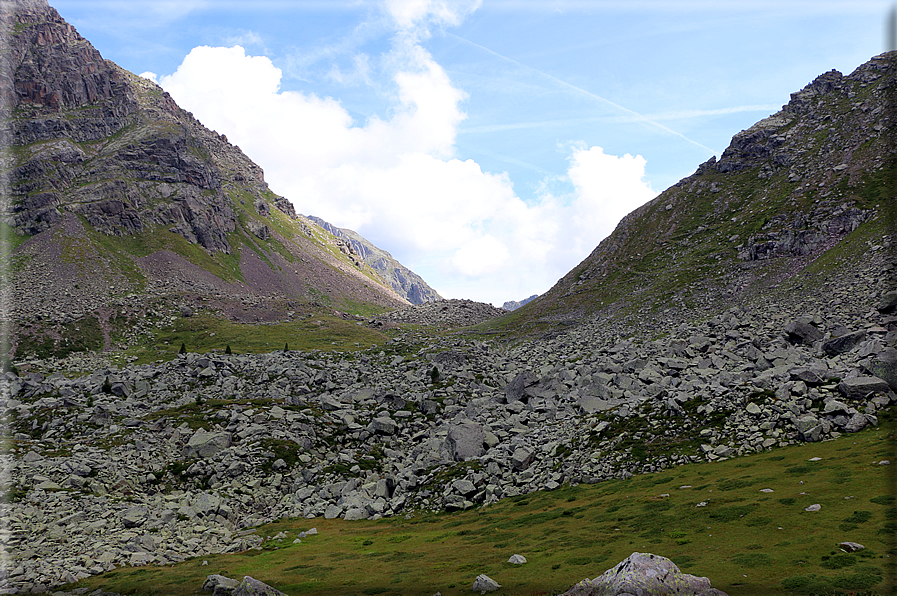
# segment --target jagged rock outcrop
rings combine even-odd
[[[337,227],[316,216],[308,217],[324,229],[343,241],[340,249],[349,254],[356,255],[376,272],[400,295],[414,305],[435,301],[442,300],[441,296],[434,290],[418,275],[394,259],[388,252],[378,248],[356,232],[351,230]]]

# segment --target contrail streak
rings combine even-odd
[[[451,33],[446,33],[451,37],[471,45],[499,58],[547,78],[561,86],[587,96],[632,116],[637,121],[642,122],[659,129],[669,134],[679,137],[689,143],[699,147],[707,151],[711,154],[716,154],[714,150],[689,138],[682,134],[643,115],[596,94],[576,86],[544,72],[538,70],[494,51],[486,47]]]

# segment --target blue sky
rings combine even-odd
[[[299,213],[319,215],[337,225],[355,229],[424,277],[442,296],[500,303],[546,291],[609,234],[621,217],[722,152],[734,134],[780,109],[789,97],[821,73],[835,68],[846,74],[884,49],[884,24],[890,1],[525,0],[237,1],[51,0],[51,5],[104,55],[130,71],[152,77],[207,126],[225,135],[264,168],[271,189],[291,199]]]

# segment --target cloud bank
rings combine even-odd
[[[299,213],[318,215],[338,226],[355,229],[418,273],[444,297],[467,298],[498,304],[543,292],[580,261],[615,227],[621,217],[657,194],[645,180],[645,160],[640,156],[606,154],[601,148],[569,143],[567,181],[573,192],[561,196],[545,192],[529,203],[517,196],[507,173],[484,172],[476,162],[457,157],[455,135],[466,116],[463,107],[466,96],[422,45],[432,27],[454,26],[480,5],[478,1],[463,3],[440,0],[387,0],[383,10],[394,23],[395,35],[387,60],[393,90],[390,113],[357,123],[337,99],[304,92],[280,90],[283,73],[268,57],[247,55],[243,47],[195,47],[171,76],[143,73],[168,91],[176,101],[207,126],[225,134],[264,169],[270,188],[291,200]]]

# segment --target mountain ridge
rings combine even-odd
[[[895,51],[874,57],[846,76],[836,71],[825,72],[796,93],[781,110],[737,134],[718,160],[714,157],[699,166],[696,171],[624,217],[614,231],[547,292],[519,311],[511,321],[534,330],[577,321],[601,311],[610,317],[629,312],[633,319],[667,309],[695,313],[708,308],[707,299],[721,304],[763,293],[837,246],[848,235],[864,225],[877,225],[886,234],[897,222],[889,192],[896,188],[894,160],[897,153],[895,138]],[[893,244],[885,248],[894,256]]]
[[[426,283],[420,276],[397,261],[389,252],[379,248],[355,231],[337,227],[316,216],[310,215],[307,217],[333,235],[346,241],[352,248],[355,254],[359,255],[364,262],[380,274],[383,279],[399,294],[412,304],[417,305],[427,302],[442,300],[441,296]]]
[[[265,321],[284,319],[286,311],[333,309],[359,312],[388,310],[408,305],[371,268],[339,251],[339,240],[296,212],[290,201],[268,189],[263,170],[223,136],[208,129],[180,107],[160,87],[107,61],[43,0],[3,4],[2,24],[10,50],[2,56],[3,138],[9,142],[3,163],[9,191],[1,216],[11,253],[6,255],[12,276],[12,346],[37,344],[59,351],[66,332],[62,326],[87,316],[108,330],[116,312],[132,322],[163,296],[172,296],[174,303],[217,300],[217,317]],[[52,287],[43,280],[56,279]]]

